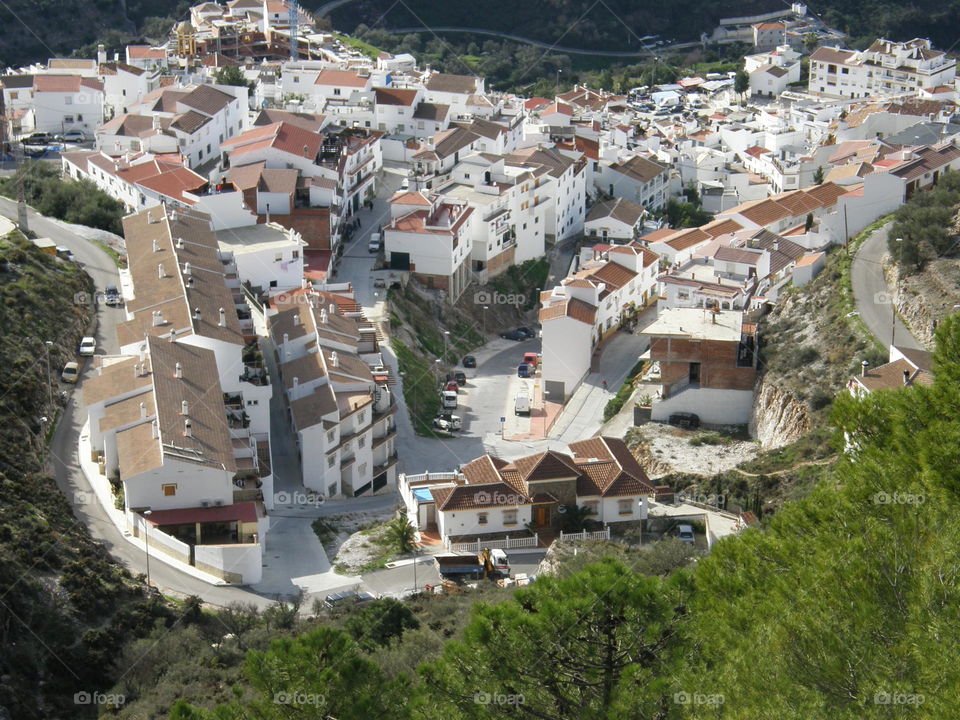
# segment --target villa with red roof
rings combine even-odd
[[[22,128],[55,134],[80,131],[88,138],[93,138],[94,131],[103,123],[104,90],[103,83],[99,79],[74,75],[43,74],[33,76],[33,100],[21,121]]]

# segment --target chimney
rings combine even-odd
[[[328,321],[328,316],[327,311],[326,309],[322,309],[320,315],[320,323],[325,325]]]
[[[300,325],[300,321],[299,314],[300,313],[296,312],[293,317],[293,323],[294,327],[296,327]]]
[[[283,336],[283,344],[286,345],[289,341],[289,335],[288,333],[284,333]]]
[[[139,349],[139,360],[142,364],[145,360],[145,353],[146,347],[145,345],[141,345]]]
[[[336,304],[334,303],[330,303],[328,307],[329,316],[330,315],[336,315]]]
[[[169,342],[173,344],[176,340],[177,331],[175,328],[171,329]]]
[[[294,388],[298,387],[299,383],[299,377],[295,376],[293,379],[293,386]]]
[[[97,60],[98,64],[103,64],[107,62],[107,55],[104,44],[98,44],[97,49]]]
[[[866,377],[867,375],[867,369],[869,365],[868,361],[864,360],[861,363],[861,377]]]
[[[189,405],[187,400],[183,400],[181,404],[181,413],[184,417],[189,415]]]
[[[152,427],[152,439],[159,439],[159,431],[158,422],[159,421],[155,420],[151,423]]]
[[[177,213],[176,209],[172,209],[169,214],[169,219],[172,223],[173,222],[177,220]],[[181,241],[182,243],[182,239],[180,239]]]
[[[149,224],[153,224],[154,220],[152,211],[148,211],[147,214],[147,223]]]
[[[910,376],[911,374],[909,370],[904,370],[903,373],[903,382],[904,386],[909,385],[910,380]]]
[[[176,247],[181,250],[184,246],[184,245],[182,237],[178,237],[176,243]]]
[[[339,360],[337,352],[333,351],[330,357],[330,363],[333,368],[339,368]]]
[[[160,250],[159,244],[157,239],[155,238],[152,243],[153,252],[159,252]]]
[[[145,420],[147,416],[146,405],[143,401],[139,404],[140,412],[140,418]]]
[[[166,277],[165,271],[163,263],[159,263],[158,266],[158,276],[161,280],[162,279]]]
[[[301,279],[301,289],[306,289],[307,287],[307,280],[305,277]]]
[[[201,320],[201,313],[199,308],[195,308],[194,310],[193,317],[194,320],[199,321]]]
[[[184,378],[183,377],[182,365],[180,362],[176,362],[175,367],[175,378],[180,379]]]
[[[221,307],[219,310],[218,327],[226,327],[226,316],[225,309]]]
[[[184,437],[192,437],[192,424],[190,419],[186,419],[184,422]]]
[[[164,319],[163,321],[163,316],[162,311],[157,310],[153,312],[153,320],[152,322],[153,326],[159,326],[163,325]]]
[[[141,376],[141,365],[139,364],[135,364],[134,369],[134,374],[135,378]]]

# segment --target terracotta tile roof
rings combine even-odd
[[[519,458],[505,466],[501,470],[501,474],[514,469],[525,483],[578,476],[579,472],[571,456],[551,450],[539,453]]]
[[[298,358],[280,364],[280,371],[285,388],[289,390],[299,384],[307,384],[326,376],[327,372],[321,352],[311,352]]]
[[[443,488],[430,488],[435,501],[437,509],[443,511],[452,511],[514,506],[530,504],[530,498],[505,483],[501,482],[496,484],[479,486],[465,485]]]
[[[156,412],[153,393],[145,392],[106,406],[104,415],[99,422],[99,430],[102,432],[141,422],[144,418],[154,416]]]
[[[322,141],[322,135],[286,122],[278,122],[268,125],[255,127],[221,144],[221,148],[228,150],[232,159],[237,156],[267,148],[271,148],[294,155],[312,159],[317,157]]]
[[[673,236],[677,232],[675,229],[667,228],[662,228],[642,236],[641,240],[651,243],[661,241]]]
[[[439,73],[435,73],[428,80],[425,85],[428,90],[442,92],[464,94],[471,94],[475,92],[477,85],[476,78],[471,76],[463,76]]]
[[[234,97],[209,85],[198,85],[180,99],[181,103],[206,115],[214,115],[234,101]]]
[[[498,471],[507,465],[506,461],[491,455],[484,455],[464,465],[460,468],[460,472],[464,475],[467,483],[472,485],[498,483],[503,481]]]
[[[783,206],[771,199],[765,199],[745,206],[745,204],[726,212],[737,212],[743,217],[761,227],[771,224],[792,215],[788,208]]]
[[[256,502],[251,501],[229,505],[204,508],[200,507],[152,511],[147,520],[152,526],[163,526],[205,523],[219,523],[232,522],[255,523],[262,515]]]
[[[828,63],[842,64],[847,62],[855,55],[854,51],[848,50],[843,50],[838,48],[818,47],[810,57],[811,61],[818,61]]]
[[[188,134],[192,134],[209,122],[211,118],[193,110],[178,115],[170,124],[168,127],[179,130]]]
[[[310,132],[319,132],[325,125],[327,121],[327,116],[320,114],[284,111],[275,109],[261,109],[253,125],[257,127],[284,122]]]
[[[316,387],[313,392],[289,403],[295,428],[300,431],[321,423],[326,419],[339,419],[339,410],[337,401],[330,384],[321,384]]]
[[[831,182],[827,182],[820,185],[814,186],[805,190],[805,193],[819,203],[821,207],[831,207],[836,204],[839,198],[851,189],[849,186],[844,187]]]
[[[387,88],[375,88],[376,103],[379,105],[386,105],[412,107],[418,95],[418,91],[411,89]]]
[[[609,217],[631,226],[636,226],[642,219],[646,211],[644,207],[622,198],[602,201],[593,206],[586,218],[587,222],[598,220]]]
[[[420,102],[417,106],[413,116],[416,119],[435,121],[443,121],[447,116],[449,109],[449,105],[425,102]]]
[[[699,228],[701,230],[711,237],[716,238],[726,234],[734,233],[743,229],[743,226],[731,219],[719,219],[711,222]]]
[[[143,390],[152,386],[152,381],[149,372],[139,376],[134,373],[134,366],[140,363],[138,357],[129,357],[121,361],[100,367],[97,374],[92,376],[85,380],[81,388],[84,404],[88,407],[105,401],[117,396],[129,393],[139,389]],[[148,359],[145,363],[149,369],[149,363]]]
[[[615,262],[607,262],[598,268],[588,272],[588,277],[594,280],[601,281],[611,290],[619,289],[627,284],[637,276],[637,273]]]
[[[596,316],[597,308],[585,302],[575,298],[556,302],[547,307],[543,308],[539,311],[539,321],[541,323],[562,317],[569,317],[580,322],[593,326],[596,321]]]
[[[750,265],[757,265],[762,257],[763,252],[725,246],[717,249],[713,259],[728,262]]]
[[[154,59],[166,59],[166,50],[163,48],[155,48],[145,45],[126,45],[126,53],[129,58],[141,60]]]
[[[126,304],[126,310],[135,318],[117,328],[126,327],[125,341],[134,342],[145,335],[167,335],[174,329],[178,334],[193,333],[235,344],[242,344],[243,340],[231,291],[227,288],[217,240],[211,230],[208,216],[179,211],[174,219],[160,207],[126,216],[123,221],[129,268],[136,296]],[[219,327],[219,308],[225,308],[226,326]],[[153,311],[162,311],[162,325],[154,325]],[[191,267],[191,275],[183,275],[187,262]],[[159,264],[164,265],[164,278],[159,277]],[[200,309],[200,319],[193,319],[194,309]],[[182,239],[182,247],[175,247],[177,238]]]
[[[38,92],[78,93],[84,88],[102,92],[103,87],[101,81],[91,78],[87,78],[76,75],[61,75],[46,74],[33,76],[33,89]]]
[[[98,71],[100,75],[116,75],[120,72],[124,72],[136,76],[141,76],[147,73],[147,70],[130,65],[126,63],[117,61],[118,62],[109,62],[100,64]]]
[[[315,81],[315,85],[335,87],[344,87],[365,88],[371,81],[369,77],[361,77],[354,71],[330,69],[324,69],[318,75]]]
[[[932,373],[926,370],[918,369],[911,363],[904,359],[899,359],[892,362],[869,369],[865,376],[859,375],[854,378],[859,385],[871,392],[878,390],[892,389],[916,384],[931,385],[934,379]]]
[[[625,162],[611,164],[610,169],[618,172],[636,181],[644,183],[648,182],[663,173],[668,169],[658,163],[641,156],[636,155]]]
[[[432,203],[424,194],[418,191],[399,191],[390,198],[389,202],[393,204],[418,206],[423,207],[431,207]]]
[[[682,231],[666,241],[667,245],[676,251],[682,251],[711,240],[711,236],[699,228],[693,228],[688,230]]]

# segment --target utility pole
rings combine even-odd
[[[891,298],[891,339],[890,344],[892,348],[895,344],[895,335],[897,312],[896,307],[896,303],[899,287],[900,264],[902,264],[902,248],[903,238],[897,238],[896,240],[898,251],[898,262],[895,266],[895,282],[893,294]]]

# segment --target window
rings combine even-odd
[[[295,250],[293,251],[292,252],[292,259],[298,259],[300,256],[300,252],[299,250]]]
[[[83,116],[82,114],[78,114],[77,116],[77,120],[78,122],[82,122],[83,120]]]
[[[358,439],[358,448],[363,449],[366,445],[366,436],[360,436]]]
[[[277,252],[275,255],[275,262],[280,262],[284,259],[283,258],[282,252]]]
[[[123,89],[122,92],[122,96],[126,97],[126,89]]]
[[[587,514],[592,515],[597,515],[599,507],[599,501],[588,501],[584,502],[583,506]]]
[[[365,475],[367,470],[367,463],[361,463],[358,468],[358,477],[362,479]]]
[[[337,493],[337,484],[335,483],[331,483],[328,487],[328,496],[332,497],[336,495]]]
[[[626,499],[624,500],[618,500],[618,515],[631,515],[633,512],[633,499]]]
[[[258,400],[247,400],[246,404],[248,405],[246,406],[254,406],[258,405]]]
[[[73,98],[68,96],[68,97],[65,98],[65,105],[72,105],[73,103]]]
[[[19,93],[16,91],[14,91],[10,93],[11,100],[15,100],[18,99]]]
[[[503,510],[503,525],[513,525],[517,524],[517,510],[513,509],[509,510]]]
[[[365,410],[362,410],[358,415],[358,423],[362,425],[365,421]]]
[[[478,514],[478,525],[484,525],[488,524],[488,513],[484,512]]]
[[[74,121],[74,117],[69,115],[68,115],[64,117],[64,122],[67,123],[73,123]]]
[[[274,288],[278,287],[278,281],[276,280],[271,280],[269,286],[271,287],[269,288]]]
[[[334,88],[333,91],[333,95],[338,96],[342,93],[341,92],[340,88]]]
[[[330,430],[327,434],[327,439],[329,443],[333,443],[335,440],[335,432],[334,430]]]
[[[210,154],[211,152],[211,145],[209,144],[207,144],[206,149],[207,154]]]
[[[163,496],[176,496],[177,485],[175,484],[164,484],[162,486]]]
[[[333,468],[336,462],[336,458],[335,455],[330,455],[327,460],[328,462],[328,468]]]
[[[299,84],[300,80],[300,77],[298,76],[294,76],[293,79],[293,83],[295,84]]]

